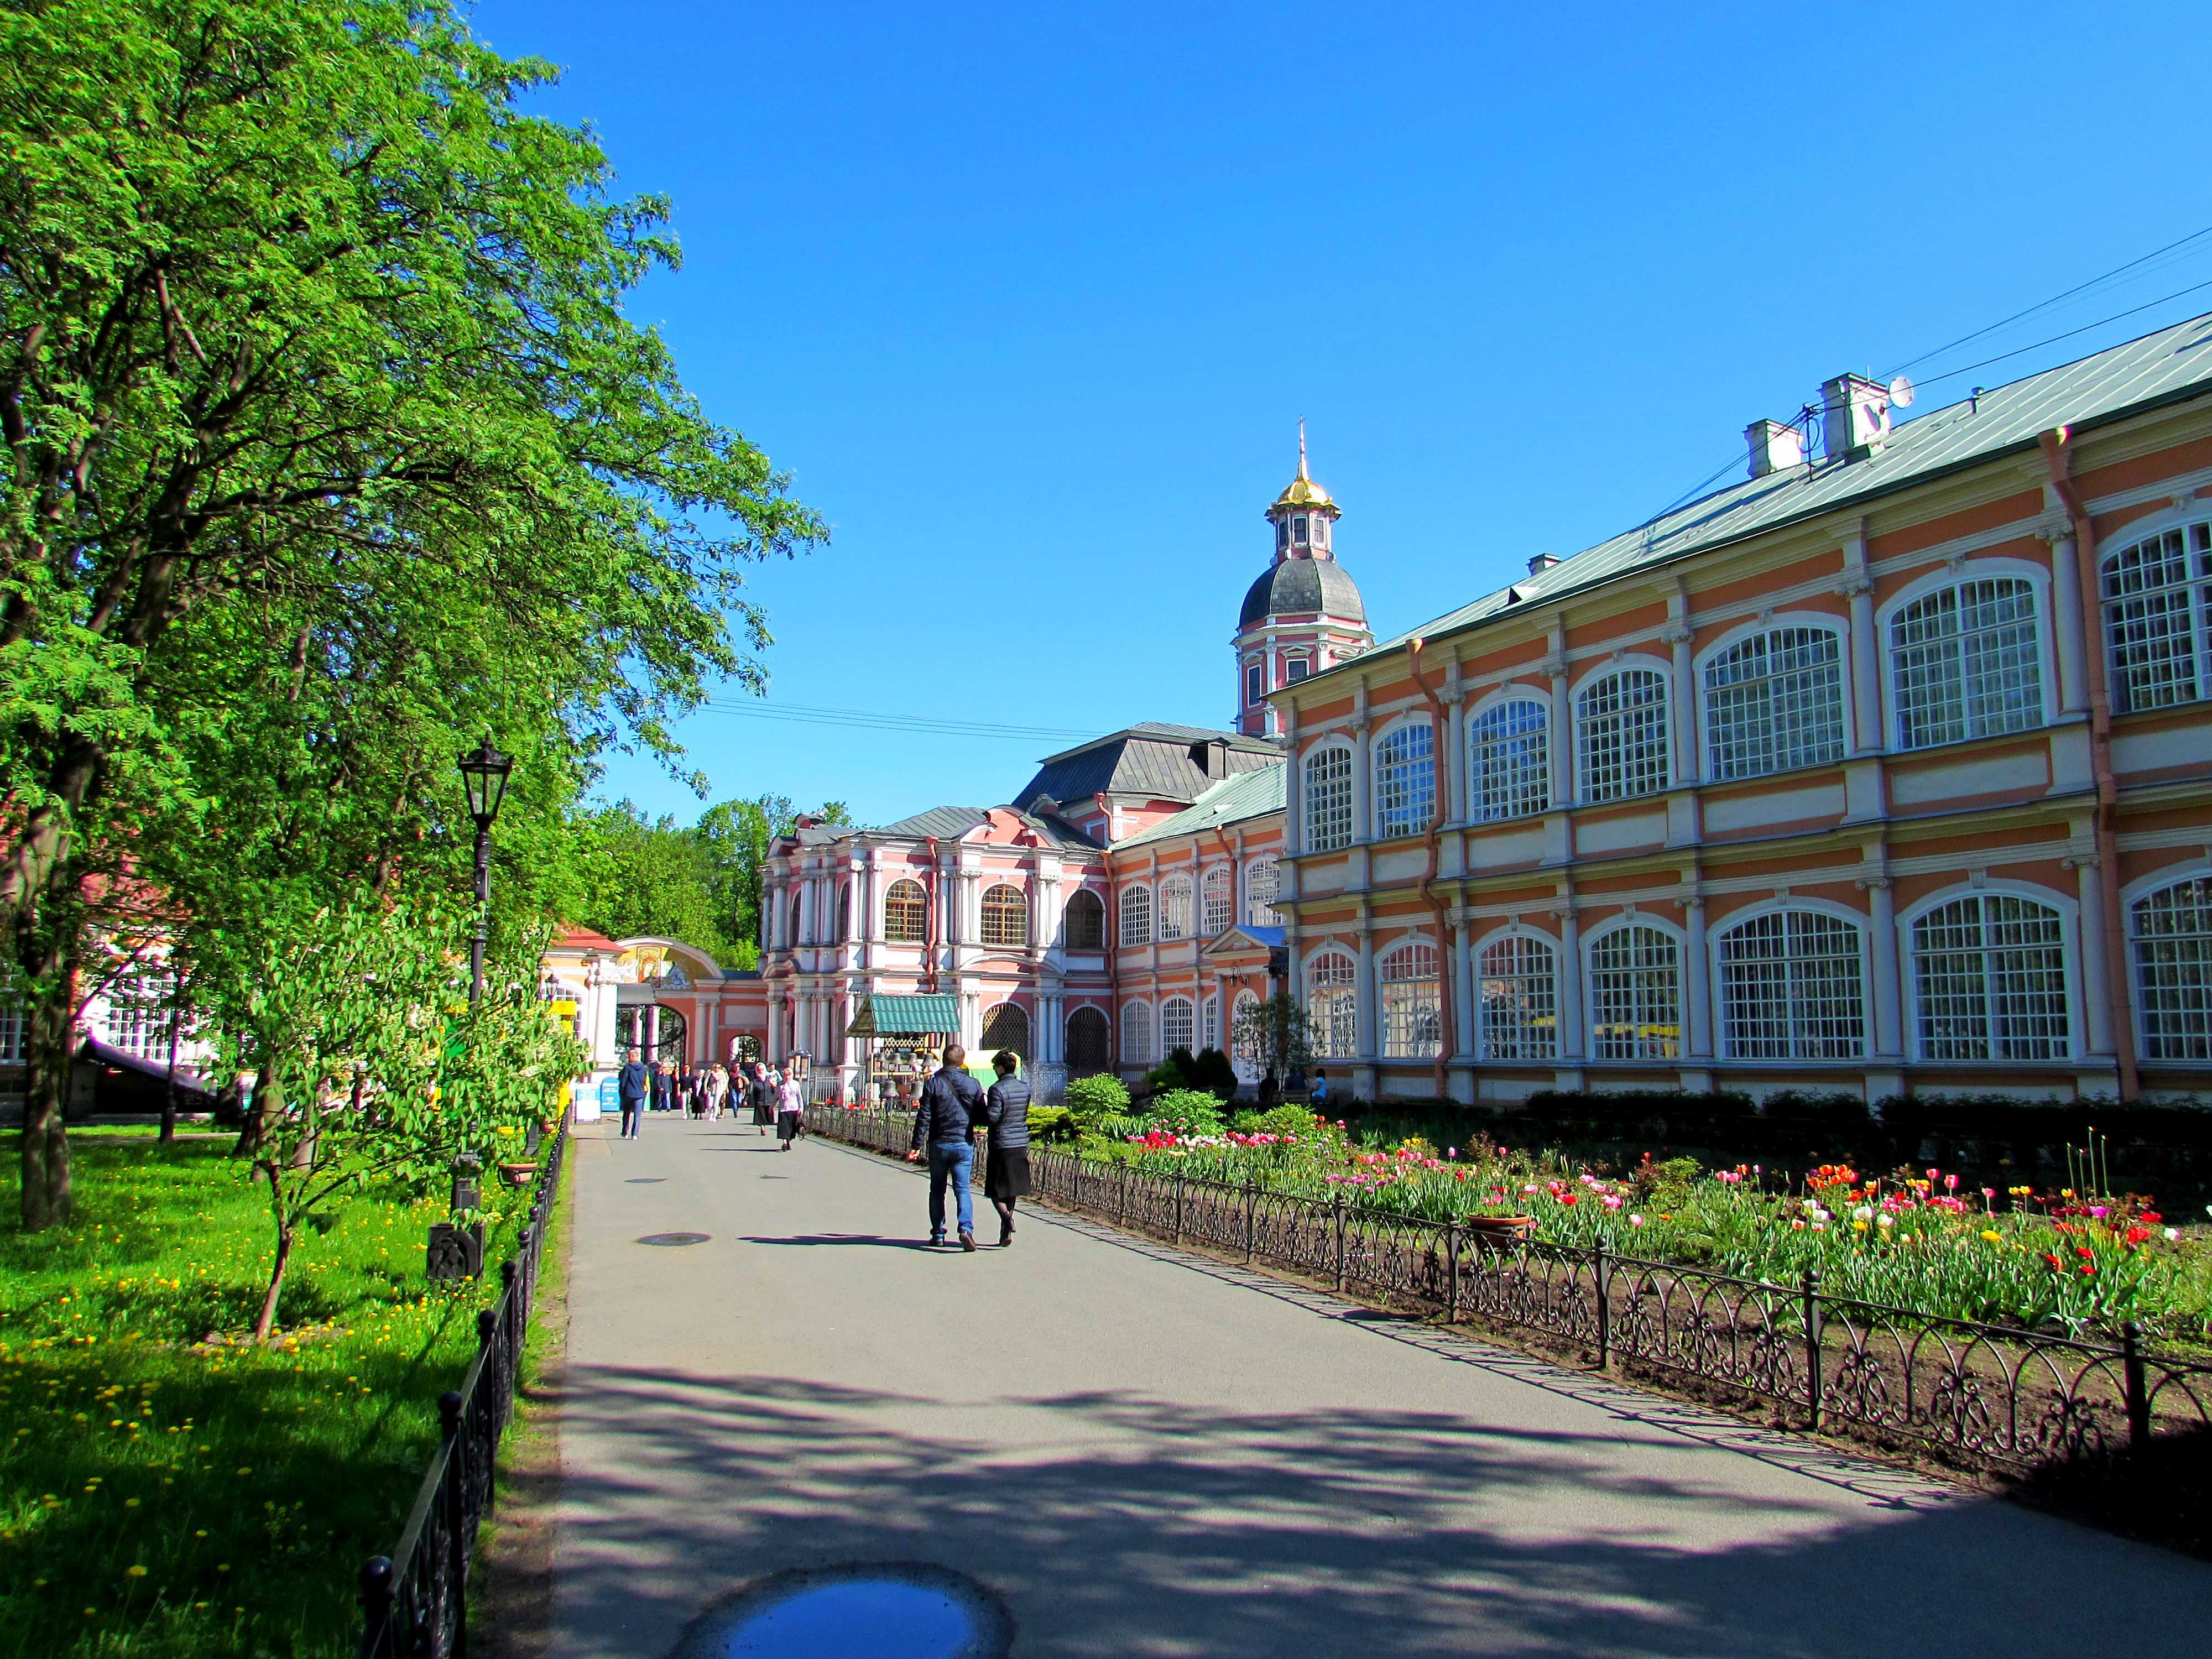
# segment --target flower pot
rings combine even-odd
[[[1480,1216],[1465,1218],[1461,1224],[1468,1236],[1480,1243],[1500,1246],[1521,1243],[1533,1235],[1534,1222],[1532,1216]]]
[[[535,1162],[505,1162],[498,1166],[509,1184],[516,1188],[527,1186],[538,1167]]]

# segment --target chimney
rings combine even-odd
[[[1803,437],[1795,427],[1767,418],[1752,422],[1745,430],[1749,455],[1749,477],[1755,478],[1802,465],[1805,459]]]
[[[1888,387],[1863,376],[1845,374],[1822,383],[1822,411],[1824,449],[1830,462],[1862,459],[1883,447],[1889,435],[1891,401]]]
[[[1530,557],[1528,562],[1528,569],[1531,575],[1540,574],[1563,562],[1559,556],[1546,553],[1540,553]]]

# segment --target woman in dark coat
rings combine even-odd
[[[1019,1060],[1012,1052],[1001,1051],[992,1061],[999,1079],[988,1092],[986,1104],[989,1136],[984,1193],[998,1212],[1001,1222],[1000,1247],[1008,1246],[1015,1231],[1014,1212],[1018,1198],[1033,1192],[1030,1170],[1028,1111],[1032,1095],[1030,1085],[1016,1075]]]
[[[763,1136],[774,1127],[777,1106],[777,1089],[766,1064],[756,1061],[754,1076],[748,1091],[752,1121],[759,1133]]]

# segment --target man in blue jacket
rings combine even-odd
[[[617,1082],[621,1115],[621,1138],[636,1138],[650,1088],[649,1076],[646,1066],[641,1063],[638,1048],[631,1048],[626,1051],[626,1062],[618,1073]]]
[[[930,1176],[928,1206],[932,1246],[945,1243],[945,1189],[949,1178],[955,1194],[958,1240],[963,1251],[975,1251],[970,1182],[975,1153],[970,1138],[973,1124],[985,1109],[982,1086],[964,1070],[964,1050],[956,1043],[944,1050],[942,1068],[924,1084],[915,1118],[908,1162],[921,1162],[926,1147]]]

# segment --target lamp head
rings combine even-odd
[[[489,828],[498,814],[514,763],[513,757],[493,748],[489,737],[476,750],[459,757],[458,763],[464,778],[470,814],[479,828]]]

